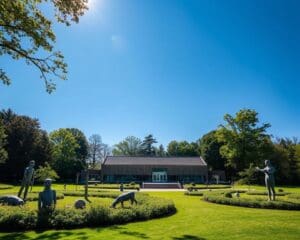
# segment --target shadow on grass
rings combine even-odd
[[[54,231],[56,232],[42,233],[35,237],[29,237],[27,236],[23,233],[11,233],[4,236],[0,236],[0,240],[25,240],[29,239],[34,240],[56,240],[65,237],[67,237],[71,236],[75,239],[81,240],[85,240],[88,239],[85,232],[81,232],[63,231]]]
[[[132,236],[142,239],[149,239],[149,238],[145,233],[141,233],[136,231],[131,231],[126,228],[127,227],[118,226],[114,225],[116,226],[111,226],[106,229],[109,229],[115,231],[116,231],[120,234],[131,236]],[[97,231],[99,232],[104,229],[102,228],[98,228]]]
[[[205,240],[205,238],[199,237],[192,235],[183,235],[179,237],[174,237],[171,239],[178,240]]]

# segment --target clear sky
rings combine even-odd
[[[22,62],[12,61],[5,57],[0,57],[0,64],[12,78],[12,85],[8,87],[0,84],[0,108],[12,108],[15,112],[38,118],[43,129],[50,131],[63,127],[75,127],[80,129],[88,136],[94,133],[100,134],[105,143],[115,144],[130,134],[142,138],[147,134],[152,133],[160,143],[166,144],[173,139],[194,141],[223,122],[223,114],[228,113],[233,114],[243,108],[251,108],[258,111],[263,122],[269,122],[272,126],[269,131],[272,135],[285,137],[300,136],[300,1],[282,0],[231,1],[193,0],[92,0],[90,10],[81,20],[79,24],[68,27],[61,25],[54,25],[57,36],[56,48],[63,52],[69,67],[68,81],[58,81],[56,93],[47,94],[38,72],[34,67],[28,67]]]

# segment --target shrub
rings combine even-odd
[[[298,193],[293,193],[286,196],[289,198],[292,199],[300,200],[300,194]]]
[[[103,191],[99,191],[97,192],[88,192],[88,196],[91,197],[108,198],[117,198],[115,197],[119,196],[120,192],[113,192]],[[68,191],[63,193],[65,194],[63,195],[68,196],[79,196],[83,197],[84,196],[84,192],[82,191]]]
[[[36,211],[31,210],[26,208],[12,207],[7,206],[5,207],[1,207],[0,210],[0,229],[7,231],[26,230],[31,229],[36,227],[37,219],[36,215]]]
[[[183,194],[190,196],[203,196],[203,192],[197,192],[199,191],[194,192],[190,191],[187,191]]]
[[[0,207],[0,229],[5,231],[10,230],[19,230],[40,229],[45,228],[66,229],[82,227],[92,227],[128,223],[128,222],[146,220],[166,216],[175,213],[176,209],[174,204],[171,200],[155,197],[151,197],[145,194],[139,193],[135,195],[139,204],[124,208],[119,207],[115,209],[92,203],[90,208],[79,210],[73,208],[57,209],[52,212],[42,212],[38,214],[37,212],[26,208],[12,207]]]
[[[251,190],[252,191],[247,191],[246,194],[249,195],[266,195],[267,197],[268,193],[265,191]],[[277,192],[276,195],[279,196],[284,196],[290,193],[284,192]]]
[[[32,193],[28,193],[27,198],[26,200],[29,201],[37,201],[39,197],[39,192],[30,192]],[[58,200],[60,199],[64,199],[64,194],[59,192],[56,192],[56,196]]]
[[[4,184],[0,184],[0,190],[4,190],[11,189],[15,186]]]
[[[224,197],[228,198],[232,198],[232,193],[230,192],[226,192],[225,194],[224,192]]]
[[[239,198],[229,198],[224,196],[229,192],[231,194],[237,191],[232,191],[224,192],[216,191],[214,192],[209,192],[205,193],[203,198],[204,200],[209,202],[221,204],[238,206],[256,208],[278,209],[287,210],[300,210],[300,203],[296,203],[281,201],[267,201],[259,199],[255,199]],[[244,191],[240,191],[238,192],[242,192]]]

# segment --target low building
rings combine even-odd
[[[203,183],[207,181],[208,171],[206,162],[200,157],[145,157],[115,156],[108,156],[102,164],[102,178],[103,182],[111,183],[132,182],[176,182],[187,183],[191,182],[198,183]]]

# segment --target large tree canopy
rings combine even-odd
[[[23,59],[27,64],[32,65],[39,70],[41,79],[45,82],[47,92],[51,93],[55,88],[54,80],[59,79],[65,80],[67,72],[67,65],[64,61],[64,57],[61,52],[55,51],[53,45],[57,39],[52,29],[53,25],[52,21],[46,15],[42,7],[43,4],[53,4],[55,17],[57,21],[69,25],[71,21],[78,22],[81,15],[83,15],[87,7],[88,0],[0,0],[0,55],[7,55],[11,57],[15,60]],[[9,85],[11,81],[5,70],[0,68],[0,79],[4,84]]]
[[[8,153],[8,157],[4,164],[0,165],[0,174],[1,178],[9,180],[18,180],[22,177],[24,168],[28,163],[32,159],[36,161],[37,166],[42,164],[46,161],[51,162],[52,157],[51,152],[50,144],[48,140],[48,137],[46,132],[40,129],[40,125],[38,120],[25,116],[21,116],[16,114],[10,110],[4,110],[0,112],[0,118],[4,126],[5,134],[7,135],[5,149]]]
[[[218,140],[216,136],[216,131],[211,131],[203,136],[199,141],[200,149],[201,156],[204,158],[210,169],[217,170],[215,169],[221,170],[225,170],[225,159],[221,156],[220,151],[220,149],[222,145]]]
[[[167,147],[168,155],[173,156],[199,156],[198,145],[198,144],[193,142],[191,143],[190,143],[186,141],[179,141],[179,142],[174,140],[169,143]]]
[[[267,128],[269,128],[271,124],[263,124],[259,126],[258,114],[255,110],[248,109],[241,110],[234,116],[227,114],[224,117],[226,124],[220,126],[216,133],[219,142],[223,144],[220,149],[221,155],[227,160],[226,164],[235,170],[235,174],[249,167],[250,163],[256,164],[261,164],[265,158],[270,157],[271,151],[271,143],[270,136],[266,132]]]
[[[141,148],[142,142],[139,138],[132,136],[128,136],[122,141],[114,146],[113,153],[113,155],[132,156],[137,156],[141,154]]]
[[[82,170],[84,167],[81,160],[78,157],[77,152],[80,147],[76,139],[72,133],[68,129],[62,128],[49,133],[50,140],[53,145],[52,149],[53,161],[52,165],[54,169],[57,173],[62,179],[70,179],[74,178],[76,173]]]
[[[5,148],[4,147],[6,144],[6,136],[4,127],[2,123],[2,121],[0,118],[0,164],[5,162],[7,158],[7,152]]]

